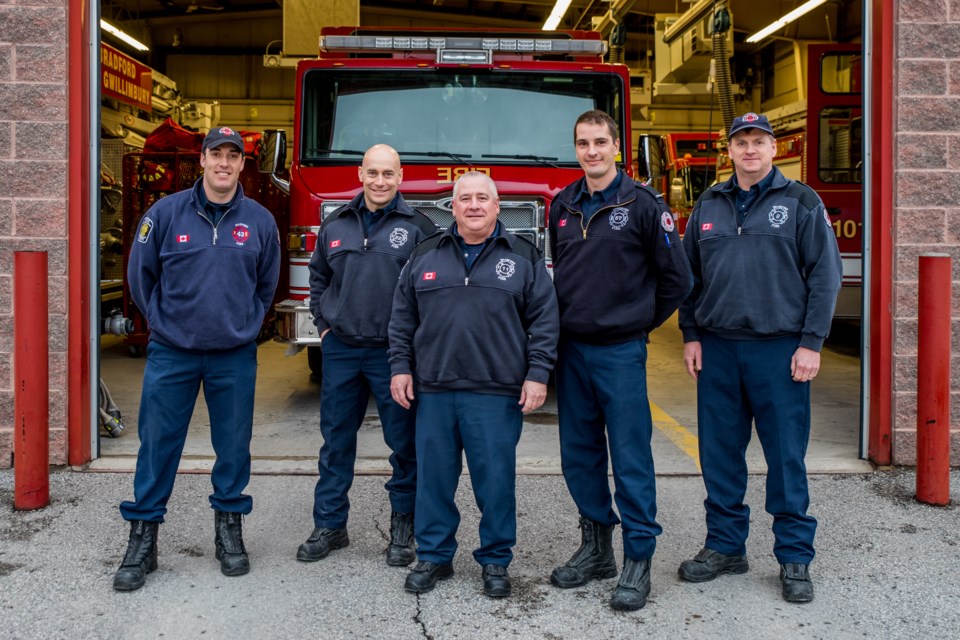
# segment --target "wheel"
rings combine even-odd
[[[322,379],[322,351],[321,347],[315,347],[311,346],[307,348],[308,362],[312,377],[318,382]]]

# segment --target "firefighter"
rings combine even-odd
[[[555,359],[558,324],[556,298],[543,258],[532,244],[506,231],[498,220],[499,202],[495,183],[486,174],[471,171],[458,178],[453,190],[453,226],[419,245],[399,278],[390,327],[391,390],[395,401],[406,408],[418,400],[416,441],[418,456],[415,532],[419,562],[405,580],[407,592],[428,593],[440,581],[453,575],[452,561],[457,549],[456,532],[461,518],[454,499],[465,453],[481,518],[479,528],[480,546],[472,555],[482,567],[483,592],[490,597],[507,597],[512,590],[508,570],[516,537],[515,460],[524,414],[538,409],[546,399],[548,378]]]
[[[303,562],[316,562],[349,544],[347,525],[349,510],[348,493],[353,481],[358,431],[364,418],[371,391],[376,402],[385,441],[391,450],[392,478],[385,484],[391,505],[390,541],[386,553],[387,565],[404,566],[413,561],[413,517],[416,490],[415,411],[397,405],[391,398],[387,343],[387,329],[393,295],[400,272],[415,246],[438,229],[425,215],[410,208],[398,190],[404,176],[399,156],[393,148],[380,144],[367,149],[357,173],[363,191],[324,220],[309,267],[310,308],[322,342],[322,374],[320,429],[323,439],[318,462],[320,476],[315,487],[313,510],[314,529],[306,541],[298,547],[296,558]]]
[[[782,597],[789,602],[810,602],[814,595],[808,567],[814,556],[815,519],[807,513],[809,497],[804,459],[810,433],[810,382],[819,372],[821,347],[829,331],[843,271],[834,231],[822,201],[810,187],[786,178],[772,163],[777,151],[774,133],[766,116],[749,113],[734,119],[728,133],[729,153],[736,172],[730,179],[703,192],[694,209],[682,243],[693,268],[695,287],[679,311],[684,343],[684,361],[688,372],[697,382],[700,463],[707,492],[705,505],[707,533],[702,551],[679,566],[679,577],[690,582],[710,581],[723,573],[741,574],[749,570],[745,551],[751,510],[743,502],[747,485],[746,451],[754,422],[767,464],[766,509],[773,517],[774,553],[780,565]]]
[[[215,513],[215,554],[225,575],[236,576],[249,572],[249,561],[242,537],[242,516],[252,511],[252,498],[242,492],[248,484],[257,360],[257,337],[274,297],[280,266],[280,243],[273,214],[245,195],[238,181],[244,165],[244,143],[240,135],[228,126],[210,130],[202,142],[200,162],[204,174],[192,188],[160,199],[144,214],[130,251],[127,275],[131,295],[150,327],[138,423],[140,443],[134,480],[134,500],[120,504],[121,516],[131,523],[127,552],[114,578],[114,588],[125,592],[142,587],[147,573],[157,569],[157,527],[163,521],[199,389],[203,386],[216,458],[211,477],[214,493],[208,498]]]
[[[672,315],[693,284],[671,212],[657,192],[632,181],[616,164],[620,148],[618,126],[608,114],[594,109],[580,115],[574,126],[575,148],[584,176],[562,190],[551,204],[549,230],[560,315],[560,340],[556,378],[562,472],[580,515],[581,545],[568,562],[552,571],[551,583],[560,588],[578,587],[593,579],[614,577],[619,572],[611,543],[615,525],[622,522],[624,570],[609,605],[616,610],[642,609],[650,589],[650,564],[661,529],[656,520],[656,489],[651,445],[652,421],[646,390],[647,335]],[[608,481],[608,449],[613,468],[618,514],[614,511]]]

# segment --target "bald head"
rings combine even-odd
[[[382,209],[396,197],[399,186],[402,181],[402,170],[399,155],[396,150],[386,144],[377,144],[368,149],[358,170],[359,179],[362,184],[365,206],[371,211]]]

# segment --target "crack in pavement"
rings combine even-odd
[[[391,538],[390,539],[389,531],[385,531],[381,526],[380,522],[380,518],[375,516],[373,519],[374,525],[376,529],[380,534],[385,541],[389,542]],[[382,506],[379,511],[378,516],[383,516],[384,510]]]
[[[422,613],[421,602],[421,596],[418,592],[416,595],[416,614],[413,619],[420,627],[423,637],[429,640],[433,640],[433,636],[427,631],[425,623],[421,618]]]

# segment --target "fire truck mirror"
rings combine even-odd
[[[264,130],[260,140],[259,167],[259,172],[267,174],[274,174],[282,172],[285,166],[287,145],[286,140],[286,134],[285,130],[279,129],[274,130]]]

